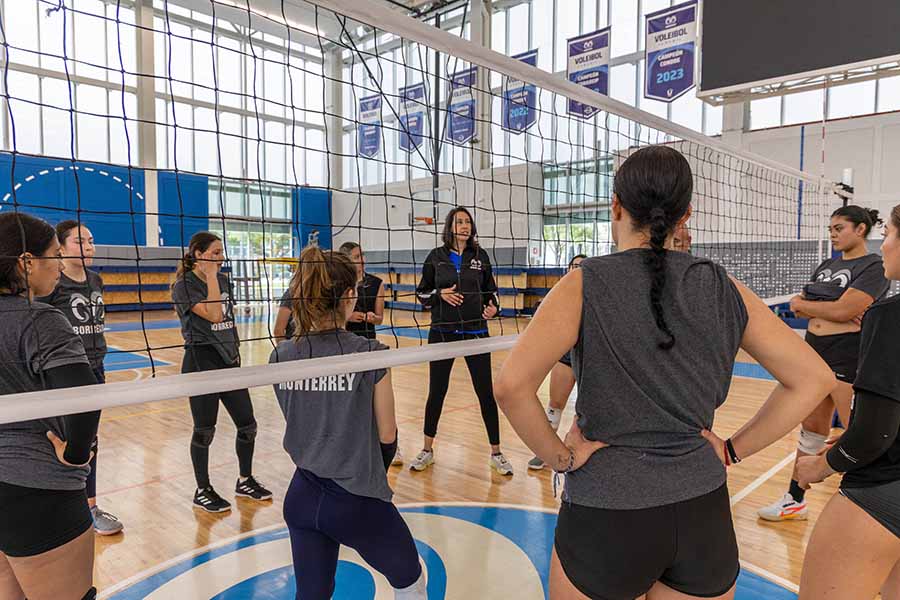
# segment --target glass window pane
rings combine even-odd
[[[221,151],[222,175],[229,177],[243,177],[242,165],[244,140],[241,135],[241,117],[232,113],[221,113],[219,117],[219,128],[218,141]]]
[[[885,78],[878,81],[878,102],[877,111],[882,112],[900,110],[900,75],[895,77]]]
[[[215,115],[213,110],[196,107],[194,111],[195,140],[198,150],[194,169],[199,173],[214,176],[219,174]]]
[[[51,70],[63,72],[65,68],[62,57],[64,55],[62,41],[64,37],[63,24],[63,11],[56,11],[49,14],[42,13],[39,20],[41,37],[40,42],[42,55],[40,61],[42,67]],[[10,44],[14,44],[13,39],[18,35],[22,35],[16,31],[18,18],[12,21],[10,16],[16,13],[14,6],[20,6],[19,10],[30,5],[31,12],[35,9],[34,5],[26,2],[7,2],[6,31]],[[72,19],[67,16],[66,25],[68,30],[66,35],[67,47],[66,56],[73,57]],[[12,62],[21,62],[25,56],[11,49]]]
[[[243,89],[242,58],[239,51],[241,46],[239,42],[224,36],[220,36],[216,39],[218,44],[217,53],[216,73],[219,92],[219,104],[235,107],[241,107],[243,98],[239,95]]]
[[[567,66],[567,40],[577,36],[579,32],[579,8],[580,2],[577,0],[557,0],[556,5],[557,14],[556,21],[557,25],[556,38],[555,64],[554,69],[557,71],[565,71]],[[547,20],[549,20],[549,14]]]
[[[508,11],[509,17],[509,34],[510,32],[508,54],[512,56],[530,50],[529,43],[528,4],[523,3],[512,8]]]
[[[191,32],[190,28],[170,20],[169,24],[172,30],[167,34],[168,51],[164,57],[163,71],[156,75],[172,79],[172,89],[175,96],[191,97],[193,87],[190,83],[192,80],[191,61],[184,58],[192,55]],[[169,91],[167,86],[165,92]]]
[[[635,84],[636,66],[632,63],[612,67],[611,71],[610,86],[610,96],[615,99],[633,106],[635,105]]]
[[[108,19],[106,23],[107,37],[107,64],[113,70],[108,73],[109,80],[120,83],[123,75],[119,72],[123,65],[126,72],[134,73],[137,69],[136,64],[136,49],[135,44],[136,30],[134,26],[134,11],[119,5],[117,14],[117,5],[107,5],[107,13]],[[126,85],[136,86],[136,76],[125,74]],[[119,23],[115,22],[118,16]]]
[[[787,125],[808,122],[814,122],[821,121],[823,116],[823,100],[824,96],[822,90],[810,90],[812,91],[791,94],[784,97],[784,120],[783,125]]]
[[[40,8],[39,2],[24,2],[20,0],[5,1],[4,28],[8,44],[23,49],[38,50],[38,12]],[[38,65],[38,54],[10,48],[10,61],[34,66]],[[56,31],[61,32],[61,17],[56,20],[60,24]]]
[[[671,103],[671,120],[702,133],[703,123],[703,114],[702,116],[703,105],[702,101],[696,97],[694,90],[691,90],[681,97]]]
[[[704,133],[709,136],[720,135],[723,127],[723,107],[706,104],[705,107],[705,129]]]
[[[275,122],[266,122],[265,127],[265,180],[270,181],[283,182],[287,181],[285,175],[285,148],[284,144],[285,130],[284,124]]]
[[[265,98],[270,101],[265,103],[264,108],[265,113],[269,115],[284,116],[285,93],[285,79],[286,79],[284,62],[285,58],[283,54],[269,50],[266,50],[264,55],[265,59],[263,65],[264,78]]]
[[[326,159],[324,137],[323,132],[316,130],[307,130],[307,181],[309,185],[325,185],[325,171]]]
[[[107,36],[105,22],[103,18],[105,5],[99,0],[78,0],[77,5],[78,12],[74,13],[75,58],[83,62],[75,64],[75,72],[79,75],[100,79],[106,79],[107,75],[106,70],[100,67],[106,66],[107,49],[105,44]]]
[[[491,45],[492,49],[500,53],[506,54],[506,26],[507,10],[499,10],[492,15],[491,24]]]
[[[553,54],[553,21],[551,17],[553,8],[553,0],[532,0],[532,10],[533,14],[532,25],[532,45],[539,49],[538,58],[538,65],[542,70],[551,71],[554,63]]]
[[[83,113],[89,112],[101,115],[107,115],[107,89],[81,84],[76,87],[76,104],[78,109],[76,138],[78,150],[77,158],[84,160],[103,161],[108,161],[108,136],[107,125],[108,119],[104,116],[94,116]]]
[[[50,156],[63,157],[71,157],[72,128],[68,111],[68,84],[62,80],[45,77],[42,81],[42,93],[45,104],[42,109],[43,123],[43,153]],[[13,73],[10,73],[11,84]]]
[[[10,123],[10,147],[15,141],[15,149],[24,152],[41,153],[41,136],[34,134],[39,131],[40,123],[40,107],[36,104],[14,100],[9,100],[13,118]],[[37,76],[13,71],[9,71],[8,80],[10,95],[37,103],[39,97],[38,90],[39,81]]]
[[[828,118],[833,119],[875,113],[875,94],[876,80],[857,83],[837,86],[829,89]]]
[[[597,5],[596,0],[581,0],[582,15],[581,24],[581,33],[588,33],[597,29]]]
[[[638,2],[617,0],[612,3],[611,57],[615,57],[637,51],[638,19],[637,10]]]
[[[117,164],[136,164],[138,155],[138,129],[136,120],[137,112],[136,95],[129,93],[125,93],[123,98],[123,92],[109,90],[109,110],[110,118],[109,122],[110,140],[110,161]],[[125,128],[126,124],[123,120],[123,100],[125,112],[127,119],[127,138]]]
[[[781,123],[781,97],[773,97],[750,101],[750,119],[751,129],[758,129],[774,127],[778,127]]]
[[[193,59],[193,72],[190,81],[195,84],[192,90],[193,98],[205,102],[215,102],[215,81],[213,75],[213,61],[212,57],[213,47],[205,40],[196,40],[191,42],[192,55]],[[222,76],[218,72],[217,76]]]

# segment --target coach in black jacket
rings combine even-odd
[[[423,264],[422,275],[416,292],[420,302],[431,310],[431,325],[428,344],[489,337],[487,321],[499,313],[498,290],[487,253],[477,244],[477,230],[469,210],[458,206],[447,215],[442,237],[443,245],[431,251]],[[500,450],[498,412],[493,393],[490,354],[465,356],[467,365],[479,403],[492,450],[489,465],[503,475],[512,475],[512,467]],[[411,470],[422,471],[434,462],[433,446],[454,359],[430,362],[429,394],[427,398],[424,431],[425,439],[424,448],[411,464]]]

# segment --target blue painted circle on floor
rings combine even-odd
[[[442,506],[437,504],[422,507],[402,508],[400,513],[422,515],[427,520],[433,515],[436,530],[449,519],[454,519],[486,529],[488,535],[506,539],[506,544],[493,544],[485,559],[495,558],[502,565],[510,557],[494,556],[498,549],[514,547],[528,558],[541,581],[546,599],[549,568],[557,514],[532,509],[491,506]],[[202,553],[161,570],[111,596],[109,600],[136,600],[146,598],[182,577],[197,577],[199,572],[191,573],[196,569],[231,553],[247,550],[268,542],[287,541],[287,529],[280,529],[245,538]],[[294,600],[296,591],[292,567],[288,564],[277,568],[260,568],[260,572],[234,584],[222,583],[223,588],[211,595],[210,600]],[[337,568],[334,600],[371,600],[377,595],[375,579],[369,567],[341,559]],[[428,600],[458,600],[447,596],[447,572],[453,569],[444,563],[451,558],[452,552],[431,538],[429,544],[416,539],[417,549],[428,576]],[[736,600],[796,600],[795,594],[768,580],[744,570],[738,578]],[[469,572],[468,577],[490,577],[490,568],[479,572]],[[517,595],[511,600],[540,600]],[[459,540],[447,539],[446,545],[457,544]],[[503,577],[516,577],[516,573],[505,573]],[[215,588],[217,583],[210,581],[209,586]],[[290,562],[289,552],[283,559]],[[484,548],[472,550],[484,552]]]

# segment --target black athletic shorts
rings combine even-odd
[[[900,538],[900,480],[871,487],[857,488],[841,488],[840,493],[850,500],[896,536]]]
[[[77,538],[94,526],[85,491],[48,490],[22,487],[0,482],[0,552],[11,557],[26,557],[38,555],[63,545]]]
[[[555,537],[555,548],[564,571],[575,587],[593,600],[631,600],[644,594],[658,581],[684,594],[701,597],[715,597],[727,593],[734,585],[739,573],[738,550],[734,532],[727,485],[723,484],[719,489],[700,497],[672,504],[645,509],[629,510],[613,510],[588,507],[562,502]]]
[[[824,336],[820,336],[807,332],[805,340],[822,358],[835,374],[838,380],[850,384],[854,383],[858,364],[861,334],[857,332]]]
[[[571,368],[572,367],[571,356],[571,351],[568,351],[560,358],[558,362],[562,364]]]

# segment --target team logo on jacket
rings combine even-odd
[[[842,288],[846,288],[849,284],[852,277],[851,271],[848,269],[841,269],[833,273],[830,269],[826,268],[817,275],[816,280],[823,283],[832,283],[837,285]]]
[[[476,259],[473,258],[470,262],[470,269],[475,270],[482,270],[482,263],[480,260]]]

